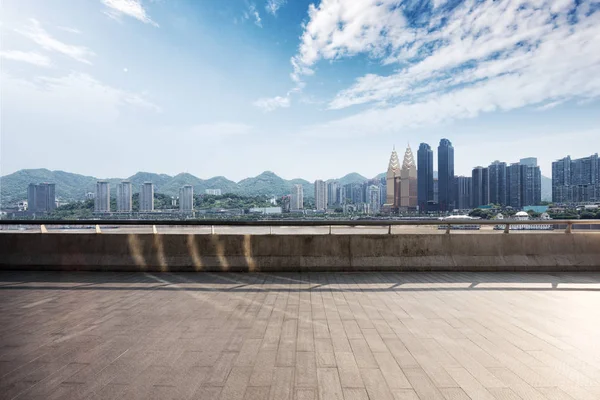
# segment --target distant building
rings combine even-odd
[[[480,166],[476,166],[472,171],[472,205],[474,208],[485,205],[489,204],[489,173],[488,169]]]
[[[522,165],[526,166],[535,167],[537,166],[537,158],[533,157],[527,157],[529,158],[524,158],[520,159],[519,164]]]
[[[503,206],[508,205],[507,191],[507,163],[496,160],[488,166],[489,182],[489,203],[496,204]]]
[[[179,209],[181,213],[192,213],[193,211],[194,200],[193,197],[193,185],[185,185],[179,189]]]
[[[31,183],[28,187],[28,211],[33,212],[50,212],[56,208],[55,183],[45,183],[35,184]]]
[[[290,212],[291,204],[291,195],[286,195],[281,197],[281,205],[282,213],[286,213]]]
[[[146,182],[141,185],[139,200],[139,208],[140,212],[149,212],[154,211],[154,184],[150,182]]]
[[[117,185],[117,211],[120,212],[128,212],[128,213],[132,212],[132,194],[133,196],[132,183],[129,181],[123,181]]]
[[[340,185],[338,181],[332,181],[327,183],[327,201],[328,207],[332,207],[332,206],[340,204]]]
[[[396,201],[401,209],[406,210],[415,210],[418,204],[417,199],[418,190],[417,183],[417,169],[412,151],[411,150],[410,146],[408,146],[405,152],[403,163],[400,174],[400,201]]]
[[[262,207],[260,208],[251,208],[249,209],[249,213],[254,214],[263,214],[267,215],[272,214],[281,214],[282,212],[282,207]]]
[[[23,201],[19,201],[17,205],[17,208],[19,212],[23,212],[28,210],[28,201],[26,200],[21,200]]]
[[[380,191],[379,187],[375,185],[371,185],[369,188],[368,193],[368,201],[369,209],[370,213],[375,214],[379,213],[380,211]]]
[[[519,163],[512,163],[508,168],[507,178],[508,196],[508,205],[514,208],[522,208],[521,189],[521,167]]]
[[[571,203],[594,202],[600,201],[600,163],[597,153],[587,157],[573,160],[568,156],[552,163],[552,200],[556,203]]]
[[[108,181],[97,181],[95,193],[94,211],[102,213],[110,212],[110,185]]]
[[[222,193],[221,189],[205,189],[205,194],[209,195],[213,195],[218,196],[222,195]]]
[[[327,183],[322,180],[316,180],[314,184],[315,209],[319,211],[327,209]]]
[[[86,200],[91,200],[95,198],[95,193],[93,192],[87,192],[85,195]]]
[[[523,208],[524,206],[539,205],[541,201],[541,172],[536,160],[534,164],[535,158],[526,158],[526,164],[516,163],[511,164],[507,169],[508,205],[514,208]]]
[[[386,181],[385,177],[384,177],[380,179],[379,187],[380,193],[380,206],[384,206],[386,198],[387,194],[387,190]],[[381,211],[381,207],[380,207],[380,211]]]
[[[296,211],[303,210],[303,188],[301,184],[297,184],[293,185],[292,190],[290,202],[290,210],[292,211]]]
[[[397,207],[395,200],[396,196],[395,196],[398,191],[396,187],[397,182],[400,178],[401,169],[397,153],[394,147],[389,160],[388,167],[386,175],[386,200],[383,209],[386,212],[390,212]]]
[[[340,204],[343,205],[348,203],[351,202],[351,195],[352,189],[351,191],[352,186],[351,184],[347,184],[340,187]]]
[[[356,184],[351,184],[351,199],[353,204],[361,204],[365,203],[365,193],[362,184],[354,183]]]
[[[417,152],[417,184],[418,188],[417,193],[417,201],[420,212],[426,212],[428,202],[434,200],[434,189],[433,166],[433,152],[428,144],[424,143],[421,143]]]
[[[522,195],[522,203],[521,207],[535,205],[539,205],[541,202],[541,172],[539,166],[537,166],[537,159],[533,158],[526,158],[526,164],[521,164],[522,186],[521,185]]]
[[[434,177],[433,180],[433,202],[437,204],[439,203],[439,181],[437,177]]]
[[[455,179],[456,209],[463,210],[472,208],[472,198],[471,194],[472,182],[472,177],[458,176]]]
[[[454,198],[453,193],[454,181],[454,149],[449,139],[441,139],[438,148],[438,192],[439,190],[438,199],[439,207],[440,211],[452,211],[454,208]]]

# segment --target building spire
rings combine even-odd
[[[415,166],[414,156],[410,147],[410,145],[408,145],[404,157],[403,164],[402,168],[411,168]]]
[[[395,172],[399,172],[400,170],[400,165],[398,156],[394,146],[390,159],[388,167],[388,172],[392,171]]]

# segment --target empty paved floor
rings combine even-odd
[[[0,277],[0,399],[140,398],[145,399],[474,399],[600,399],[600,274],[436,273],[287,274],[166,274],[1,272]]]

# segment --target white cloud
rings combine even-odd
[[[275,110],[279,108],[286,108],[290,106],[290,98],[288,94],[286,97],[277,96],[272,98],[262,98],[257,100],[252,104],[262,109],[263,111],[268,112]]]
[[[28,52],[13,50],[7,50],[5,51],[0,51],[0,57],[5,59],[24,62],[43,67],[47,67],[51,66],[51,59],[44,55],[34,52]]]
[[[536,104],[546,104],[548,109],[554,102],[600,97],[600,53],[595,47],[600,34],[600,12],[594,12],[589,3],[582,3],[575,9],[572,0],[542,0],[468,1],[452,9],[439,2],[430,14],[419,11],[420,19],[416,21],[406,17],[414,3],[389,0],[323,0],[318,7],[311,5],[297,54],[292,59],[292,79],[298,83],[306,75],[314,73],[316,64],[321,60],[343,59],[361,54],[398,69],[388,76],[371,74],[358,78],[352,86],[338,93],[328,106],[334,110],[361,104],[373,104],[372,109],[315,128],[318,132],[336,127],[344,131],[365,132],[382,131],[442,122],[458,118],[469,118],[494,110],[508,110]]]
[[[282,7],[286,2],[288,0],[268,0],[266,5],[265,8],[268,12],[275,16],[277,13],[278,9]]]
[[[52,36],[42,28],[41,24],[36,19],[30,19],[28,25],[21,29],[17,29],[17,32],[30,39],[39,45],[45,50],[57,52],[72,58],[82,63],[91,64],[90,57],[96,55],[90,50],[83,46],[70,45],[60,41]]]
[[[102,3],[110,9],[105,13],[114,18],[122,15],[126,15],[157,27],[160,26],[150,18],[140,0],[102,0]]]
[[[81,32],[81,31],[75,28],[68,27],[62,26],[57,26],[58,29],[71,33],[76,34],[80,34]]]
[[[80,121],[84,123],[105,123],[112,120],[116,120],[123,110],[127,108],[134,110],[145,110],[159,113],[161,109],[144,95],[124,90],[107,85],[84,73],[71,72],[67,75],[58,77],[40,76],[31,81],[20,79],[4,73],[2,75],[3,95],[7,104],[23,113],[28,112],[43,120],[44,116],[57,121]]]
[[[243,19],[254,19],[254,24],[257,26],[262,28],[262,24],[259,12],[256,9],[256,8],[255,4],[251,3],[250,3],[247,10],[243,12]]]

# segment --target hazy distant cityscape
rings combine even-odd
[[[290,192],[281,196],[271,195],[244,203],[244,208],[201,207],[199,203],[204,199],[214,197],[216,206],[220,197],[231,197],[220,188],[204,189],[204,193],[195,193],[192,183],[180,186],[178,195],[168,197],[156,192],[155,183],[151,181],[142,182],[137,193],[130,179],[117,182],[115,197],[111,193],[111,181],[98,179],[94,192],[85,193],[86,202],[93,203],[93,217],[104,218],[115,216],[130,218],[164,217],[193,218],[212,213],[230,216],[249,214],[254,215],[275,215],[288,214],[316,216],[342,214],[382,216],[411,216],[465,214],[486,217],[485,210],[511,213],[524,210],[536,215],[547,211],[550,202],[542,200],[542,176],[536,157],[528,157],[512,163],[496,160],[485,166],[475,166],[470,176],[456,176],[454,172],[454,147],[449,139],[440,139],[437,149],[437,160],[431,145],[420,143],[415,158],[410,145],[406,149],[401,163],[396,148],[392,150],[385,175],[363,181],[343,184],[338,180],[316,180],[313,185],[314,198],[306,199],[304,184],[292,184]],[[569,155],[552,163],[552,212],[564,212],[572,208],[590,210],[593,218],[600,202],[600,166],[597,153],[587,157],[573,160]],[[56,184],[49,182],[28,184],[27,198],[2,210],[4,218],[50,217],[58,208],[66,206],[56,200]],[[163,198],[160,208],[156,208],[157,197]]]

